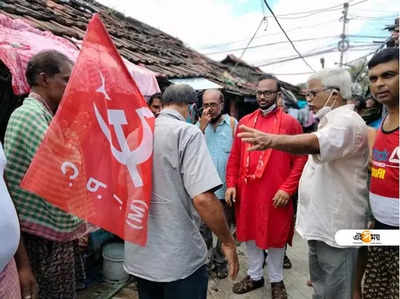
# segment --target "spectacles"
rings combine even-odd
[[[329,87],[325,88],[317,90],[311,90],[306,93],[305,96],[310,98],[314,98],[315,96],[321,92],[328,90],[334,89],[335,90],[340,91],[340,89],[336,87]]]
[[[262,96],[267,97],[272,96],[272,95],[277,93],[278,91],[279,90],[272,91],[274,90],[268,90],[260,91],[262,90],[257,90],[256,93],[257,96],[260,97]]]
[[[219,105],[223,103],[217,104],[219,103],[205,103],[201,106],[205,109],[210,108],[215,108]]]

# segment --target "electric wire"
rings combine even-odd
[[[256,63],[254,63],[255,66],[260,67],[264,67],[280,63],[291,61],[301,58],[296,55],[292,55],[294,56],[291,56],[276,58],[267,61]],[[313,51],[308,52],[302,56],[306,57],[310,57],[318,55],[338,52],[337,47],[326,47],[328,48],[324,49]],[[374,52],[377,48],[377,45],[371,44],[369,45],[368,44],[364,45],[350,46],[350,49],[355,52],[358,51],[363,51],[374,50]]]
[[[264,2],[270,12],[274,18],[280,28],[288,40],[289,40],[292,47],[299,56],[300,57],[301,57],[307,66],[314,72],[315,72],[314,68],[312,68],[312,67],[305,59],[295,46],[294,44],[289,37],[279,22],[273,11],[269,5],[266,0],[264,0]]]
[[[330,12],[342,9],[342,4],[341,4],[319,9],[291,13],[285,14],[279,14],[276,16],[282,18],[288,16],[306,14],[317,12]],[[325,22],[307,25],[308,26],[298,26],[287,29],[286,28],[286,32],[292,32],[306,28],[314,27],[324,25],[335,22],[337,22],[337,18],[334,19],[331,19]],[[240,39],[242,40],[230,41],[218,44],[204,46],[199,48],[201,50],[205,50],[222,47],[231,45],[245,41],[248,39]],[[272,36],[281,34],[281,31],[275,32],[257,36],[255,39],[259,39]],[[354,6],[368,1],[369,0],[363,0],[349,5]],[[266,16],[266,18],[273,17],[271,16]],[[266,10],[263,10],[264,15]],[[353,1],[349,1],[350,4]],[[354,21],[360,21],[359,19]],[[260,1],[263,2],[263,0]],[[380,17],[375,17],[378,18]]]
[[[261,48],[271,46],[282,44],[289,43],[289,41],[276,41],[278,42],[273,42],[269,43],[261,44],[256,45],[243,48],[234,48],[223,50],[211,52],[205,52],[204,55],[214,55],[233,52],[242,51],[240,50],[247,49],[245,50]],[[293,42],[307,42],[311,41],[329,39],[334,38],[338,38],[341,36],[339,35],[334,35],[330,36],[311,38],[307,38],[303,39],[293,40]],[[370,39],[384,39],[387,37],[379,36],[374,36],[352,35],[348,35],[346,36],[352,38],[357,39],[361,39],[365,38]],[[359,43],[363,43],[365,41],[361,41],[355,40],[351,42]]]
[[[273,42],[269,43],[254,45],[255,46],[250,46],[246,48],[237,48],[224,50],[212,52],[204,53],[206,55],[213,55],[225,53],[230,52],[235,52],[240,51],[244,49],[255,49],[265,47],[272,46],[276,45],[289,43],[289,41],[276,41],[278,42]],[[332,38],[339,37],[339,36],[335,35],[337,36],[332,36],[313,38],[308,38],[304,39],[294,40],[294,42],[302,42],[319,40]]]
[[[267,18],[263,17],[260,22],[256,30],[251,38],[244,49],[240,56],[238,61],[236,62],[231,71],[233,72],[237,66],[239,62],[243,57],[246,51],[255,37],[262,25],[265,21],[266,19]]]
[[[301,26],[293,27],[289,29],[286,29],[286,32],[292,32],[300,30],[307,28],[315,28],[316,26],[320,26],[335,22],[337,22],[337,18],[333,19],[331,19],[325,22],[320,23],[316,23],[310,24],[306,26]],[[228,46],[246,41],[248,40],[246,39],[240,39],[242,40],[230,41],[226,42],[217,44],[204,46],[199,48],[201,50],[206,50],[210,49],[223,47]],[[281,31],[277,31],[275,32],[269,33],[256,36],[254,40],[262,39],[263,38],[270,38],[268,37],[279,35],[283,33]]]

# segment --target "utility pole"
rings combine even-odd
[[[349,43],[347,39],[346,41],[346,25],[348,21],[347,17],[349,5],[348,1],[343,4],[343,25],[342,30],[341,39],[338,44],[338,50],[341,52],[340,57],[340,67],[343,67],[343,60],[344,52],[348,50],[349,46]]]

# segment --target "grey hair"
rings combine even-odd
[[[168,87],[167,87],[163,94],[161,99],[163,105],[176,104],[180,105],[185,104],[191,104],[196,102],[197,96],[195,90],[190,86],[186,84],[175,84]]]
[[[323,86],[327,88],[331,87],[334,88],[338,88],[343,99],[351,99],[352,93],[351,89],[352,81],[350,73],[346,70],[342,68],[337,68],[333,69],[325,69],[313,74],[309,77],[308,81],[315,80],[320,80]]]

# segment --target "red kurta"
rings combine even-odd
[[[236,209],[237,237],[239,241],[246,241],[255,240],[257,247],[263,249],[284,247],[287,242],[291,244],[293,233],[293,204],[291,199],[286,207],[274,208],[272,200],[276,192],[280,189],[292,196],[296,192],[301,174],[307,157],[303,155],[295,155],[276,150],[272,150],[270,158],[260,179],[245,180],[245,145],[236,135],[228,162],[226,179],[227,187],[237,187]],[[254,120],[259,114],[254,128],[271,134],[277,118],[281,118],[279,130],[279,134],[293,135],[302,133],[302,128],[297,120],[278,109],[264,116],[259,109],[239,120],[239,125],[245,125],[249,127],[254,127]],[[250,152],[248,174],[254,174],[261,152]]]

